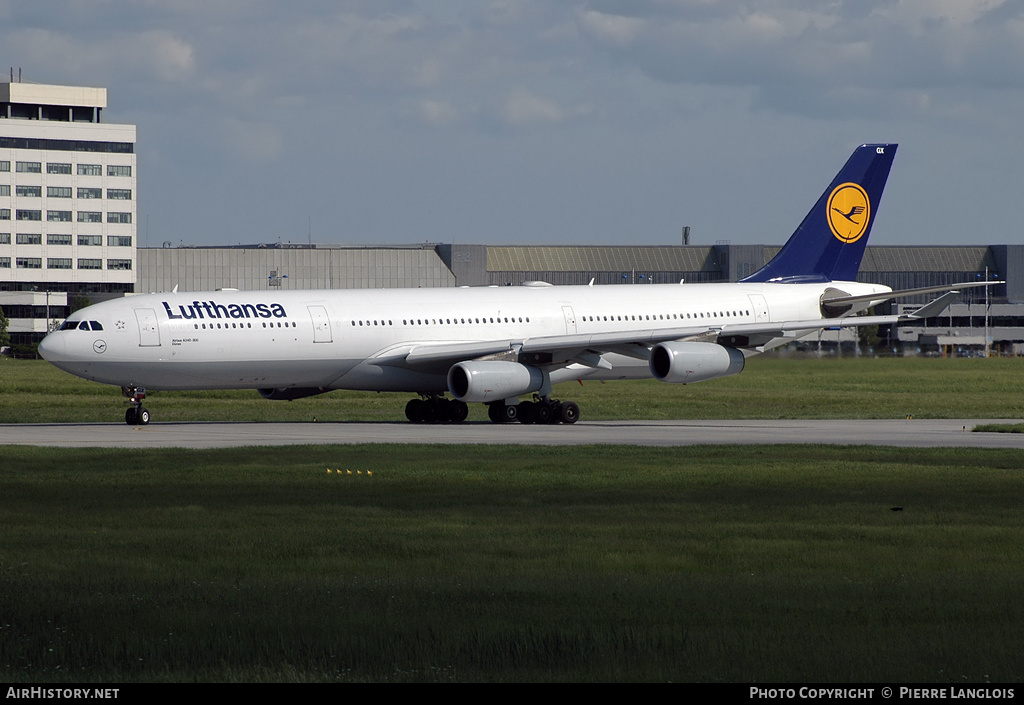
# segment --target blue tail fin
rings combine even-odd
[[[867,144],[859,146],[778,254],[760,270],[740,281],[746,282],[789,281],[855,281],[896,150],[897,144]]]

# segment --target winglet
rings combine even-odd
[[[857,148],[777,255],[766,266],[740,281],[746,282],[855,281],[898,144],[865,144]]]

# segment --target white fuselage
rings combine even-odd
[[[446,374],[453,360],[413,366],[404,361],[412,351],[490,341],[520,341],[557,336],[605,336],[610,333],[685,328],[723,330],[744,324],[821,319],[820,300],[826,289],[838,289],[851,295],[889,292],[885,286],[847,282],[812,284],[749,283],[587,286],[539,286],[376,290],[242,291],[147,294],[104,302],[76,312],[40,345],[41,354],[56,366],[84,378],[114,385],[158,389],[299,388],[350,389],[436,393],[447,390]],[[650,377],[647,362],[637,355],[623,355],[606,347],[602,365],[567,363],[553,381],[583,377],[608,379]]]

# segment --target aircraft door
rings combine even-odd
[[[759,294],[750,294],[749,297],[753,309],[756,322],[766,322],[770,320],[768,306],[765,297]]]
[[[313,325],[314,343],[333,343],[332,332],[328,315],[325,307],[320,305],[307,306]]]
[[[154,310],[146,308],[134,309],[139,328],[140,338],[140,347],[152,347],[161,346],[158,322]]]
[[[577,331],[576,320],[574,312],[571,306],[563,306],[562,308],[565,320],[566,332],[568,334],[575,334]]]

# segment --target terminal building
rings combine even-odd
[[[735,281],[759,269],[779,251],[779,245],[527,246],[424,244],[401,246],[368,246],[265,244],[217,247],[137,248],[136,126],[104,123],[100,118],[107,104],[105,89],[9,82],[0,84],[0,305],[9,319],[12,345],[37,343],[75,308],[111,297],[168,290],[357,288],[511,286],[538,280],[557,285],[588,284],[604,285]],[[989,344],[1001,354],[1024,354],[1024,245],[976,245],[940,247],[868,247],[857,279],[901,289],[1000,279],[1006,284],[967,291],[941,315],[918,325],[879,332],[886,348],[908,352],[974,354]],[[917,307],[931,297],[924,296],[889,305],[880,314]],[[822,338],[831,344],[854,341],[854,332],[831,332]]]
[[[12,343],[36,342],[64,316],[77,297],[121,295],[134,291],[136,282],[136,126],[102,123],[101,116],[106,104],[106,89],[12,82],[0,83],[0,304],[9,320]]]

